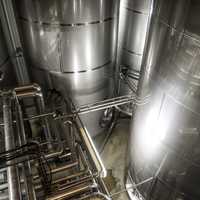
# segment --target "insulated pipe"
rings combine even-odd
[[[6,152],[15,148],[14,139],[14,133],[12,125],[12,121],[11,104],[11,98],[7,96],[3,96],[3,117],[5,125],[4,126],[5,142],[5,146]],[[9,166],[7,169],[7,177],[8,183],[9,199],[12,200],[20,200],[21,198],[19,190],[20,189],[18,173],[17,172],[17,167],[15,166]],[[12,161],[9,161],[8,164],[12,164]]]

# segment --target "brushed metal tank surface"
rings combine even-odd
[[[42,28],[38,27],[38,24],[30,23],[26,21],[22,21],[23,27],[23,32],[25,36],[24,42],[26,46],[32,46],[32,49],[27,49],[29,57],[34,63],[38,67],[50,71],[50,70],[60,72],[80,72],[94,69],[94,71],[96,67],[102,67],[106,64],[112,61],[112,53],[110,45],[111,45],[113,28],[113,22],[114,21],[110,20],[105,22],[96,24],[79,26],[77,27],[66,27],[61,29],[58,27],[52,27],[50,31],[44,27]],[[30,35],[33,35],[33,37],[29,38]]]
[[[88,22],[103,20],[114,16],[115,8],[113,4],[115,2],[112,0],[70,0],[58,0],[60,1],[52,0],[37,1],[33,0],[20,0],[20,5],[19,7],[21,16],[32,21],[41,21],[47,23],[69,24],[76,24],[80,23],[80,25],[83,23],[90,23]]]
[[[141,62],[143,55],[144,47],[146,39],[148,20],[151,7],[151,1],[147,0],[121,0],[120,11],[119,29],[118,60],[118,68],[123,67],[127,69],[125,76],[132,84],[137,86],[138,80],[134,77],[130,78],[129,73],[139,73],[141,66]],[[119,84],[119,95],[130,94],[134,92],[129,87],[126,82],[122,80]],[[126,112],[132,113],[132,108],[128,105],[120,107]]]
[[[8,55],[8,50],[5,43],[5,40],[2,29],[1,24],[0,25],[0,89],[2,89],[13,86],[16,84],[16,78],[14,70],[10,60],[9,53]]]
[[[77,105],[81,105],[91,103],[102,100],[109,97],[112,93],[111,87],[112,85],[111,78],[113,75],[113,65],[115,58],[118,12],[118,1],[112,0],[45,0],[21,0],[16,2],[23,40],[26,51],[26,57],[30,65],[29,70],[33,80],[43,85],[44,88],[55,88],[59,90],[66,96],[70,95]],[[92,121],[88,115],[82,116],[84,123],[90,125],[86,126],[93,136],[100,132],[99,121],[102,114],[101,112],[92,113]]]
[[[154,9],[152,15],[151,26],[146,49],[142,63],[141,74],[141,78],[139,82],[138,97],[139,103],[136,108],[132,125],[130,142],[129,161],[128,179],[137,184],[146,180],[149,180],[137,188],[141,195],[141,199],[164,200],[175,200],[179,199],[184,200],[196,200],[200,199],[200,193],[199,189],[200,179],[200,175],[199,171],[200,165],[200,156],[199,158],[200,146],[199,134],[200,126],[199,120],[200,100],[200,26],[199,20],[200,14],[198,8],[200,8],[200,1],[190,0],[159,0],[154,2]]]

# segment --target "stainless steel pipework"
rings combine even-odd
[[[30,200],[35,200],[36,198],[35,190],[34,189],[33,184],[33,180],[31,176],[31,168],[30,161],[29,161],[22,163],[23,167],[23,176],[25,181],[25,185],[27,194],[27,199]],[[20,106],[19,101],[16,101],[17,113],[16,112],[17,117],[17,121],[16,125],[18,129],[20,145],[24,145],[28,142],[27,141],[25,130],[23,118],[23,115],[21,105]]]
[[[26,98],[35,97],[38,99],[38,106],[40,113],[45,113],[45,105],[43,95],[41,89],[41,87],[39,85],[34,83],[34,84],[24,86],[15,88],[14,90],[14,94],[16,98],[22,99]],[[44,127],[43,127],[47,141],[50,141],[52,138],[51,133],[48,122],[46,118],[43,119],[45,123],[44,122]]]
[[[41,112],[40,114],[32,116],[26,117],[25,116],[24,121],[29,121],[47,117],[55,118],[57,120],[66,119],[76,117],[77,114],[82,115],[92,112],[96,112],[96,111],[110,108],[115,107],[117,108],[117,106],[122,105],[128,104],[136,101],[136,96],[134,95],[123,95],[125,96],[116,97],[108,99],[91,104],[87,104],[79,106],[76,109],[75,107],[72,113],[65,113],[65,112],[58,116],[56,112]],[[2,122],[1,121],[0,126],[2,126],[5,124]],[[14,121],[15,123],[17,122],[15,121]]]
[[[14,133],[12,123],[11,103],[11,101],[10,97],[6,96],[3,96],[3,112],[4,126],[5,142],[5,146],[6,152],[15,148],[14,137]],[[9,188],[8,186],[9,199],[12,200],[21,199],[20,193],[18,172],[17,171],[17,167],[15,166],[9,166],[7,169],[7,176],[8,182]],[[12,164],[12,161],[9,161],[8,164]]]
[[[4,128],[6,133],[10,133],[6,129],[12,130],[16,126],[17,128],[15,132],[17,148],[14,145],[12,151],[0,152],[0,159],[5,159],[6,163],[8,158],[12,160],[8,162],[13,165],[0,170],[3,171],[9,169],[9,168],[19,170],[19,175],[13,172],[11,176],[17,176],[18,183],[10,179],[9,179],[0,185],[0,191],[3,195],[0,195],[1,200],[5,198],[13,200],[18,199],[22,196],[26,199],[32,200],[41,199],[80,199],[93,196],[100,194],[103,199],[109,199],[107,190],[102,179],[106,174],[106,170],[90,137],[81,121],[79,116],[76,113],[75,117],[69,118],[66,124],[64,120],[51,118],[51,123],[60,123],[63,128],[65,129],[64,132],[69,131],[66,135],[71,135],[74,137],[67,137],[62,140],[58,139],[58,135],[54,134],[52,140],[45,139],[45,141],[40,139],[41,135],[36,134],[27,135],[27,131],[25,123],[29,122],[31,127],[29,131],[33,131],[38,132],[32,126],[32,120],[24,120],[24,112],[26,104],[22,104],[22,100],[28,98],[34,98],[38,96],[38,93],[42,98],[42,94],[38,85],[32,85],[3,92],[2,95],[8,97],[9,103],[14,105],[7,111],[5,110],[8,106],[4,108]],[[52,127],[58,127],[56,126],[51,126],[46,115],[45,115],[35,120],[40,120],[40,127],[47,122],[52,133],[56,130]],[[18,185],[15,189],[19,188],[16,192],[15,197],[11,197],[7,190],[13,189],[13,184]],[[13,118],[7,118],[5,114],[9,111]],[[7,105],[7,97],[3,104]],[[20,197],[16,197],[18,190]],[[47,148],[50,143],[51,145],[51,149]],[[2,167],[7,166],[2,163],[1,164]],[[43,103],[43,107],[45,110],[45,106]],[[65,127],[69,125],[69,129]],[[37,103],[33,106],[36,107]]]

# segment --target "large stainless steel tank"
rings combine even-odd
[[[141,62],[143,55],[144,47],[146,36],[148,29],[148,22],[150,13],[151,5],[151,0],[121,0],[120,7],[119,31],[118,48],[118,62],[117,64],[121,71],[124,76],[124,80],[120,80],[118,88],[119,95],[125,95],[133,93],[133,89],[135,91],[137,87],[139,76],[140,74]],[[119,106],[125,113],[131,114],[132,110],[132,105]],[[131,90],[130,88],[131,85]]]
[[[2,29],[1,24],[0,25],[0,89],[4,89],[8,87],[14,86],[16,83],[16,78],[14,70],[12,65],[10,59],[8,52],[8,50],[5,43],[5,40]]]
[[[112,92],[110,89],[110,79],[113,73],[113,63],[115,59],[117,25],[117,14],[118,0],[41,0],[17,0],[16,3],[18,10],[19,16],[22,26],[22,32],[25,50],[30,66],[30,71],[33,80],[44,86],[44,88],[54,88],[61,91],[64,95],[69,96],[74,100],[77,105],[81,105],[95,102],[107,98]],[[85,124],[91,134],[94,135],[100,131],[99,122],[102,112],[96,112],[82,117]]]
[[[152,1],[153,5],[148,41],[146,44],[145,56],[142,62],[142,76],[139,82],[138,97],[138,104],[133,119],[130,142],[129,169],[127,175],[127,186],[131,199],[174,200],[200,200],[200,192],[199,188],[200,182],[200,83],[200,11],[200,2],[196,0],[159,0],[157,1]],[[133,182],[140,185],[134,188]]]

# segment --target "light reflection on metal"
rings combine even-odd
[[[144,153],[142,154],[149,156],[155,155],[156,151],[159,151],[159,147],[165,139],[167,131],[166,126],[167,120],[165,119],[160,119],[158,112],[154,109],[156,108],[152,108],[144,120],[144,122],[141,128],[140,141],[140,145],[146,147],[143,149]]]
[[[137,92],[137,98],[141,100],[149,96],[148,101],[142,105],[137,105],[132,124],[132,131],[130,141],[130,152],[129,173],[135,185],[142,180],[152,176],[156,177],[153,181],[142,186],[138,190],[145,199],[167,200],[176,199],[187,199],[198,200],[200,196],[199,192],[200,176],[198,172],[200,167],[199,162],[199,143],[197,130],[199,130],[199,110],[200,106],[199,102],[200,70],[199,66],[200,60],[199,52],[200,48],[200,34],[199,30],[200,24],[198,20],[200,4],[197,0],[169,0],[167,1],[157,0],[154,6],[150,26],[150,30],[146,46],[141,72],[142,76],[139,82],[139,88]],[[156,176],[156,171],[160,172]],[[153,152],[149,150],[153,148]]]

